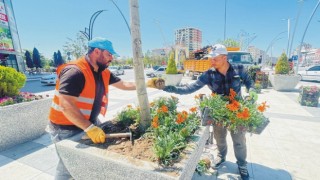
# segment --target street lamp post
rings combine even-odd
[[[299,20],[300,15],[304,2],[304,0],[299,0],[297,1],[302,3],[301,4],[298,12],[296,18],[293,31],[290,44],[289,52],[288,57],[290,57],[292,51],[292,47],[295,35],[296,28]]]
[[[122,12],[115,2],[112,0],[110,0],[116,7],[120,13],[125,22],[129,32],[131,34],[130,26],[129,25],[127,21]]]
[[[281,19],[283,20],[287,20],[287,37],[288,35],[287,40],[287,48],[286,53],[289,58],[289,51],[290,37],[290,18],[286,18],[288,19]]]
[[[316,11],[320,4],[320,0],[319,0],[314,9],[310,17],[304,32],[302,38],[298,53],[298,58],[296,68],[296,70],[295,74],[297,74],[299,69],[299,62],[301,55],[301,51],[305,35],[306,35],[306,32],[314,15]]]
[[[89,40],[93,39],[92,38],[93,30],[93,26],[96,19],[98,15],[100,15],[103,11],[107,11],[105,10],[101,10],[97,11],[91,16],[89,24],[89,28],[85,27],[85,30],[83,31],[79,31]]]
[[[265,52],[265,56],[266,56],[270,48],[274,43],[275,42],[280,39],[278,38],[281,34],[282,34],[286,32],[287,31],[282,31],[284,32],[281,32],[274,37],[268,46]],[[263,61],[265,61],[266,57],[265,58],[264,56]],[[283,38],[279,38],[281,39]],[[265,65],[265,62],[264,63]]]

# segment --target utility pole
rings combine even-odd
[[[225,0],[225,8],[224,21],[224,42],[226,39],[226,24],[227,18],[226,20],[227,16],[227,0]]]
[[[148,97],[146,89],[144,71],[144,67],[142,59],[142,52],[141,41],[140,26],[139,7],[138,0],[129,0],[130,4],[131,32],[131,36],[133,55],[133,60],[135,76],[135,80],[137,89],[137,93],[140,109],[141,119],[140,124],[142,128],[142,131],[145,131],[148,126],[150,125],[151,119],[149,104]]]

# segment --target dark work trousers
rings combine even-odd
[[[236,132],[231,131],[230,133],[232,138],[234,149],[234,153],[237,160],[238,167],[239,166],[246,166],[247,162],[246,161],[247,154],[246,143],[246,138],[245,136],[246,132],[244,131],[240,131]],[[218,149],[218,157],[225,159],[227,154],[227,143],[226,138],[228,130],[224,127],[218,125],[214,125],[214,137],[216,141]]]

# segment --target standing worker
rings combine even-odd
[[[211,61],[211,64],[214,69],[210,69],[205,72],[193,83],[183,87],[167,86],[163,89],[165,91],[178,94],[189,94],[194,92],[207,85],[213,93],[221,95],[228,96],[230,92],[230,89],[233,89],[237,94],[241,96],[241,86],[243,82],[248,90],[251,88],[253,83],[252,80],[245,70],[243,65],[238,65],[232,66],[227,60],[227,56],[228,52],[225,46],[220,44],[215,44],[212,48],[211,52],[207,55]],[[239,172],[242,179],[245,180],[249,179],[249,174],[247,168],[247,164],[246,160],[247,154],[245,132],[241,131],[234,132],[230,132],[233,142],[234,147],[234,151],[237,161]],[[221,164],[225,162],[226,157],[227,153],[227,145],[226,138],[227,134],[227,130],[224,126],[214,125],[214,137],[216,141],[217,145],[218,152],[217,156],[214,160],[213,166],[217,169]],[[252,99],[256,100],[257,94],[253,91],[249,91]]]
[[[88,54],[75,61],[59,66],[57,73],[58,78],[55,89],[55,93],[51,107],[49,117],[48,131],[50,134],[53,142],[56,143],[62,140],[70,137],[83,131],[87,134],[94,143],[104,143],[106,136],[103,130],[96,125],[98,122],[98,116],[106,114],[108,103],[109,84],[110,85],[123,90],[136,90],[136,85],[132,82],[125,82],[110,72],[107,68],[113,59],[113,55],[116,55],[111,42],[103,38],[95,38],[88,42]],[[59,160],[56,171],[55,179],[59,180],[63,180],[72,178],[69,172],[64,165],[60,157]]]

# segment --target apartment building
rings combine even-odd
[[[199,29],[190,27],[185,28],[179,29],[175,31],[175,44],[176,46],[185,47],[187,48],[189,53],[193,53],[193,52],[202,48],[202,33]]]

